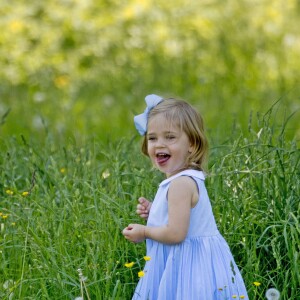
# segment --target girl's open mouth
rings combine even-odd
[[[156,160],[158,164],[163,164],[168,161],[171,156],[169,154],[163,153],[159,153],[157,154],[156,155]]]

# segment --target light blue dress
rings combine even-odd
[[[189,176],[193,178],[198,185],[199,193],[199,200],[195,207],[191,209],[190,222],[188,233],[184,241],[178,244],[169,245],[160,243],[150,239],[146,239],[147,251],[147,256],[151,257],[150,261],[147,261],[144,270],[145,275],[140,279],[132,299],[137,300],[221,300],[237,298],[238,300],[243,294],[244,299],[248,299],[244,283],[240,273],[235,263],[229,248],[226,242],[217,229],[210,202],[204,183],[205,178],[203,172],[194,170],[185,170],[161,182],[151,208],[150,214],[148,219],[147,226],[161,226],[168,223],[168,208],[167,195],[169,187],[171,181],[179,176]]]

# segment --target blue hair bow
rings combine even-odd
[[[144,112],[134,117],[134,122],[135,126],[138,131],[140,135],[145,135],[145,134],[147,131],[148,118],[150,110],[153,108],[163,100],[163,98],[157,95],[152,94],[145,97],[145,101],[147,105],[147,106]]]

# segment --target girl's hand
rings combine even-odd
[[[141,242],[145,240],[145,230],[146,226],[138,224],[129,224],[122,232],[125,238],[130,241],[136,243],[137,243]]]
[[[139,203],[137,206],[137,208],[136,212],[139,216],[145,220],[149,219],[148,218],[152,203],[152,202],[143,197],[141,197],[138,199]]]

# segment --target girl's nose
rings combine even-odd
[[[164,139],[160,138],[158,138],[156,143],[156,147],[164,147],[165,145]]]

